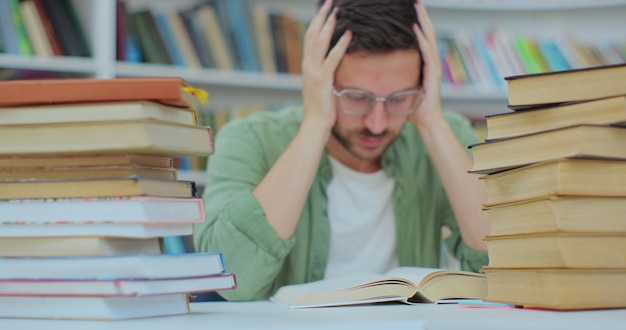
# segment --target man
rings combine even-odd
[[[445,241],[463,269],[476,271],[487,262],[483,237],[489,232],[489,220],[480,207],[486,198],[484,185],[466,171],[473,166],[466,145],[476,142],[474,133],[464,117],[442,113],[440,91],[441,72],[434,28],[422,3],[415,4],[410,0],[336,0],[335,6],[326,0],[312,20],[306,33],[303,54],[303,107],[255,116],[226,125],[217,138],[216,154],[211,157],[205,194],[206,222],[197,226],[194,237],[198,251],[223,251],[228,270],[237,274],[237,290],[219,292],[228,300],[266,299],[284,284],[307,282],[361,271],[384,272],[396,266],[439,267],[442,227],[447,226],[452,233]]]

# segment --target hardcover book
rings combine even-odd
[[[543,162],[482,177],[487,187],[487,206],[530,200],[552,196],[626,197],[626,161],[599,159],[559,159]]]
[[[75,198],[17,199],[8,199],[0,200],[0,214],[6,215],[0,220],[0,224],[14,224],[25,223],[29,224],[82,223],[135,223],[157,224],[196,223],[204,221],[204,210],[202,198],[174,198],[150,196],[138,196],[126,197],[116,196],[114,197],[88,198]]]
[[[32,280],[45,279],[85,280],[90,279],[133,278],[150,278],[155,279],[191,277],[224,274],[225,268],[222,254],[218,252],[206,252],[204,253],[172,254],[127,254],[104,256],[66,257],[0,257],[0,267],[4,270],[0,274],[0,279],[28,279]]]
[[[528,307],[535,307],[559,310],[571,310],[621,308],[626,307],[626,287],[623,282],[626,277],[626,269],[559,269],[555,268],[541,269],[500,269],[485,267],[482,271],[486,274],[488,283],[488,293],[485,301],[513,304]]]
[[[57,257],[110,255],[136,253],[151,254],[158,254],[162,253],[161,243],[159,237],[144,239],[95,236],[80,236],[74,237],[61,236],[57,237],[0,237],[0,256],[5,257]]]
[[[626,140],[626,128],[597,125],[579,125],[504,139],[488,141],[470,146],[474,157],[474,163],[470,173],[476,173],[489,174],[539,162],[564,158],[599,158],[626,159],[626,150],[621,142]]]
[[[42,104],[78,103],[83,102],[140,101],[152,101],[187,108],[198,109],[201,103],[205,102],[207,97],[206,92],[192,87],[184,79],[172,77],[158,77],[136,78],[127,78],[104,79],[86,78],[45,79],[0,81],[0,95],[4,95],[0,101],[0,107],[20,106]]]
[[[119,153],[134,153],[170,156],[207,156],[212,154],[214,150],[214,137],[211,127],[206,127],[174,124],[153,120],[129,120],[127,121],[113,121],[47,124],[19,125],[13,125],[3,126],[0,130],[0,156],[22,156],[65,155]]]
[[[521,109],[546,104],[558,103],[599,98],[626,94],[626,64],[609,65],[534,74],[520,75],[505,77],[507,85],[509,106],[513,109]]]
[[[522,111],[509,112],[486,116],[487,132],[487,140],[493,140],[518,136],[583,124],[612,125],[624,126],[626,122],[626,95],[619,96],[553,105],[545,107],[535,108]]]
[[[79,319],[92,320],[116,320],[187,314],[189,310],[188,298],[186,294],[173,294],[171,295],[159,295],[135,297],[35,297],[26,297],[0,296],[0,303],[3,307],[0,311],[0,317],[13,318],[54,319],[70,319],[75,320]]]

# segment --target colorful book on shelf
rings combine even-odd
[[[218,68],[222,70],[235,70],[237,63],[232,48],[223,26],[220,22],[218,15],[214,7],[208,4],[205,4],[195,9],[190,14],[191,23],[198,38],[198,44],[207,49],[206,52],[212,57],[212,62],[210,66]]]
[[[211,292],[222,290],[232,290],[237,286],[234,274],[227,273],[225,274],[160,279],[150,278],[121,278],[91,279],[0,279],[0,296],[28,296],[47,297],[51,296],[64,297],[117,297],[121,296],[134,297],[187,293],[188,294]]]
[[[487,141],[524,135],[582,124],[615,125],[623,126],[626,122],[626,95],[617,96],[576,102],[564,103],[529,109],[524,111],[507,112],[485,116],[487,127]]]
[[[592,159],[572,159],[564,158],[550,161],[541,162],[526,166],[481,177],[487,187],[487,206],[509,203],[553,196],[580,196],[626,197],[626,160]]]
[[[229,31],[234,45],[237,49],[237,53],[239,57],[242,71],[260,71],[256,46],[256,42],[253,31],[252,18],[250,10],[251,2],[244,0],[217,0],[224,3],[219,5],[226,5],[226,12],[228,16],[227,22],[231,24]]]
[[[59,257],[82,256],[98,256],[122,254],[136,253],[147,254],[158,254],[162,253],[161,238],[157,237],[144,239],[95,236],[82,236],[72,237],[63,236],[59,237],[0,237],[0,256],[5,257]],[[0,224],[0,229],[4,226]]]
[[[81,222],[65,222],[50,223],[42,224],[25,222],[13,224],[1,224],[0,238],[9,237],[68,237],[91,236],[123,237],[128,238],[148,238],[172,236],[184,236],[192,234],[194,223],[127,223],[105,222],[93,222],[89,223]]]
[[[105,79],[83,78],[45,79],[0,81],[0,94],[4,96],[0,101],[0,107],[24,106],[28,105],[91,102],[133,101],[152,101],[186,108],[199,109],[200,104],[206,102],[208,96],[205,91],[192,87],[184,79],[172,77],[149,77],[145,78],[123,78]]]
[[[64,54],[68,56],[73,56],[86,57],[91,55],[91,51],[90,46],[85,35],[85,31],[77,14],[73,3],[69,0],[40,0],[43,7],[48,14],[49,19],[52,25]]]
[[[142,56],[141,58],[142,62],[154,64],[171,64],[169,57],[162,45],[159,39],[158,31],[156,31],[156,26],[151,23],[151,14],[149,10],[145,9],[143,10],[129,12],[127,17],[134,32],[135,32],[134,37],[135,37]]]
[[[34,55],[33,50],[31,42],[27,33],[26,29],[20,8],[20,0],[5,0],[5,2],[8,2],[10,7],[12,19],[14,26],[20,55]]]
[[[6,107],[0,108],[0,123],[4,125],[37,124],[68,123],[75,122],[113,121],[128,120],[156,120],[185,125],[198,125],[196,111],[184,108],[162,104],[156,102],[139,100],[134,101],[93,102],[43,105],[33,105]]]
[[[172,157],[146,154],[127,154],[121,153],[119,154],[97,154],[75,155],[45,156],[0,156],[0,170],[25,169],[44,169],[67,168],[85,168],[105,166],[142,166],[160,168],[166,169],[173,168],[174,162]]]
[[[623,282],[626,277],[626,269],[560,269],[556,268],[538,269],[501,269],[485,267],[482,271],[487,275],[488,293],[485,301],[511,304],[539,308],[559,310],[575,310],[621,308],[626,307],[626,287]]]
[[[171,156],[207,156],[212,154],[214,150],[214,139],[211,127],[172,124],[162,121],[150,120],[130,120],[126,121],[112,121],[22,125],[15,125],[3,126],[0,132],[0,156],[55,155],[79,154],[132,153],[151,154]]]
[[[178,66],[184,67],[187,66],[181,50],[175,38],[175,36],[168,20],[166,12],[158,10],[159,11],[151,11],[152,16],[158,33],[163,41],[164,47],[167,52],[172,64]]]
[[[9,1],[3,0],[5,1],[0,1],[0,35],[2,42],[2,52],[16,55],[20,54],[19,42],[18,41],[16,27],[13,18],[11,9],[11,5]]]
[[[194,68],[199,68],[203,66],[198,53],[194,47],[192,38],[187,31],[179,14],[175,11],[170,11],[166,12],[162,12],[171,30],[173,41],[178,46],[176,46],[180,51],[184,64],[189,67]]]
[[[526,108],[544,104],[558,103],[592,99],[626,94],[626,64],[609,65],[562,71],[504,77],[507,83],[509,107],[514,110]]]
[[[626,197],[590,197],[568,196],[550,196],[541,198],[485,208],[491,221],[490,235],[495,236],[524,234],[548,232],[585,232],[589,233],[612,232],[626,233],[626,222],[622,220],[626,212]]]
[[[174,12],[183,29],[184,35],[188,36],[192,46],[193,46],[193,52],[198,56],[198,60],[202,67],[210,68],[215,67],[215,60],[212,53],[202,35],[204,31],[194,22],[195,9],[185,9],[185,10]]]
[[[127,177],[123,178],[88,179],[58,180],[10,181],[0,181],[0,199],[28,199],[51,198],[83,198],[106,197],[139,196],[154,196],[187,198],[196,197],[196,190],[195,183],[190,181],[178,181],[149,179],[138,177]]]
[[[526,234],[499,236],[485,236],[489,258],[489,267],[498,268],[564,268],[569,269],[573,268],[594,269],[626,269],[626,233],[579,233],[548,233]]]
[[[544,58],[540,52],[538,47],[534,38],[529,36],[522,36],[520,35],[513,38],[513,43],[516,50],[521,60],[524,67],[526,73],[531,74],[535,74],[549,71]]]
[[[132,197],[84,198],[56,199],[51,198],[43,199],[22,199],[0,200],[0,214],[6,215],[0,220],[0,224],[45,224],[66,223],[83,224],[106,223],[130,223],[163,224],[186,223],[198,223],[204,221],[204,209],[202,199],[198,198],[175,198],[148,196],[136,196]]]
[[[41,18],[33,0],[28,0],[19,2],[19,9],[28,39],[32,46],[33,54],[39,56],[50,56],[54,55],[52,47],[47,35]]]
[[[73,279],[78,280],[124,278],[148,278],[152,279],[181,278],[225,274],[226,272],[222,252],[205,252],[203,253],[189,253],[173,255],[167,254],[123,254],[104,256],[67,257],[0,257],[0,264],[3,271],[0,275],[0,279],[10,280],[15,279],[28,279],[32,280],[47,279]]]
[[[254,35],[257,41],[256,43],[261,71],[265,73],[275,74],[277,72],[275,55],[274,50],[275,49],[274,40],[271,29],[269,13],[269,8],[257,3],[252,5],[251,12],[252,10],[252,18],[254,26]]]
[[[548,71],[561,71],[573,69],[567,61],[554,40],[544,38],[537,41],[537,45],[549,69]]]
[[[43,0],[31,0],[34,4],[38,13],[38,15],[45,30],[46,35],[52,49],[54,56],[63,56],[64,52],[61,46],[57,33],[54,29],[48,13],[43,5]]]
[[[0,303],[3,307],[0,311],[0,317],[8,318],[49,319],[94,320],[116,320],[187,314],[189,310],[188,298],[187,294],[172,294],[170,295],[160,295],[135,297],[20,297],[0,296]]]
[[[417,267],[398,267],[385,274],[358,273],[342,277],[327,279],[309,283],[288,285],[282,287],[271,297],[272,301],[294,308],[317,307],[366,304],[380,302],[388,302],[392,301],[408,303],[433,303],[443,299],[459,298],[482,299],[488,294],[484,275],[478,273]]]
[[[601,158],[626,159],[626,151],[622,143],[626,138],[626,128],[598,125],[578,125],[504,139],[487,141],[470,146],[474,157],[474,163],[470,173],[476,173],[489,174],[539,162],[553,160],[561,158]]]

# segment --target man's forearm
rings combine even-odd
[[[330,133],[322,124],[318,124],[311,121],[304,120],[296,136],[282,154],[258,186],[253,190],[253,194],[262,206],[266,214],[269,223],[276,231],[279,237],[287,239],[293,235],[304,204],[317,171],[321,157]]]
[[[487,214],[481,208],[486,201],[486,188],[476,175],[466,173],[472,166],[473,161],[456,137],[447,121],[443,117],[439,119],[417,128],[426,146],[438,172],[458,223],[463,240],[468,246],[477,251],[486,251],[486,244],[483,240],[490,230],[490,222]]]

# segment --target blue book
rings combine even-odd
[[[495,64],[495,61],[491,53],[488,51],[483,38],[477,37],[473,37],[474,44],[479,56],[483,58],[484,61],[487,65],[493,81],[495,85],[498,89],[506,89],[506,84],[504,78],[498,71]]]
[[[2,52],[9,54],[20,54],[17,35],[16,25],[13,19],[11,5],[9,0],[0,0],[0,38],[2,41]]]
[[[225,0],[224,2],[227,6],[228,14],[230,18],[231,30],[231,35],[240,58],[241,66],[244,71],[260,71],[260,66],[258,59],[254,33],[251,24],[252,19],[251,18],[246,1],[242,0]]]
[[[179,66],[186,66],[182,53],[175,39],[174,34],[168,21],[166,12],[161,11],[154,11],[153,14],[158,32],[161,36],[164,42],[166,50],[173,64]]]
[[[568,63],[563,55],[560,51],[555,43],[549,40],[540,40],[538,43],[538,47],[540,51],[547,63],[551,71],[560,71],[572,69]]]

